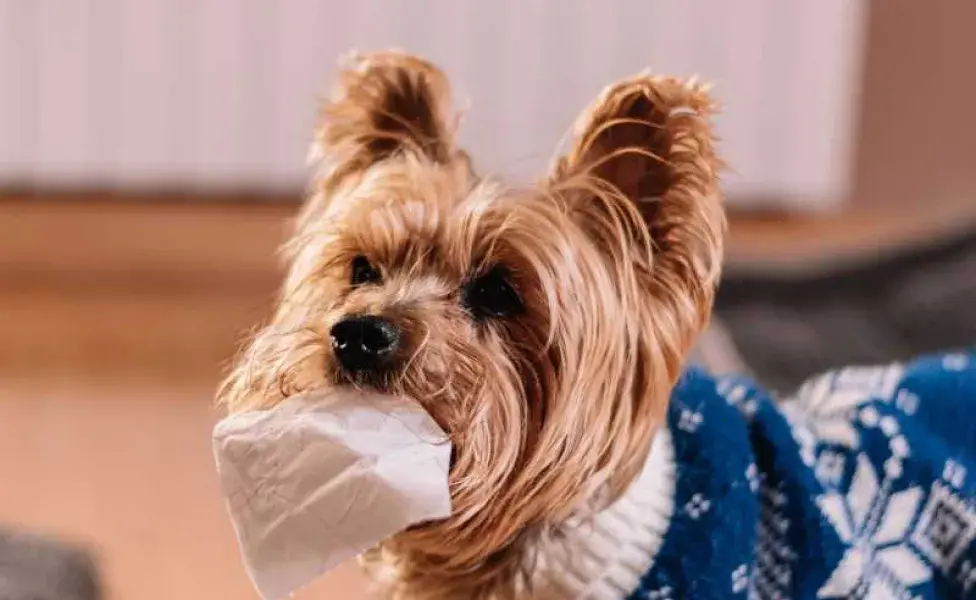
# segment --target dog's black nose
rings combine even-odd
[[[391,322],[376,316],[358,316],[345,319],[335,324],[330,331],[334,351],[344,369],[355,372],[375,370],[385,365],[396,350],[399,339],[399,331]]]

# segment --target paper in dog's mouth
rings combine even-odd
[[[360,390],[339,388],[289,398],[270,410],[235,414],[218,423],[213,432],[214,451],[221,483],[246,568],[263,598],[270,600],[284,597],[346,560],[411,527],[451,516],[451,505],[448,481],[452,450],[449,438],[418,402],[405,398]]]

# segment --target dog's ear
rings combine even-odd
[[[725,221],[720,201],[718,173],[723,165],[717,157],[710,119],[716,108],[705,86],[697,82],[642,74],[609,87],[578,117],[570,150],[556,161],[549,177],[549,188],[570,202],[570,208],[583,227],[590,227],[611,248],[619,245],[621,234],[632,238],[630,257],[640,262],[652,280],[673,290],[683,289],[710,306],[711,290],[719,274]]]
[[[448,83],[442,71],[423,59],[395,51],[349,55],[341,61],[337,84],[330,99],[324,106],[312,150],[312,158],[320,163],[335,183],[346,175],[364,170],[377,162],[409,154],[437,163],[447,163],[457,157],[453,139],[456,119],[452,109]]]

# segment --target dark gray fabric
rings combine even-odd
[[[40,537],[7,531],[0,531],[0,600],[98,600],[102,597],[95,563],[91,555],[82,549]]]
[[[932,246],[910,249],[803,277],[726,274],[716,301],[716,314],[730,334],[741,357],[762,384],[777,391],[791,390],[812,374],[849,365],[883,363],[906,359],[919,354],[976,345],[976,231]]]

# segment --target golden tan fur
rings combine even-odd
[[[422,525],[393,537],[364,558],[395,597],[431,599],[510,598],[529,593],[527,573],[536,554],[568,518],[595,509],[622,493],[640,470],[689,347],[707,320],[720,267],[724,227],[710,119],[714,107],[703,85],[643,74],[609,87],[580,117],[572,146],[537,185],[516,188],[476,175],[454,140],[455,122],[444,74],[422,59],[393,52],[353,57],[340,72],[338,90],[324,109],[313,152],[318,168],[311,194],[286,252],[291,266],[274,319],[254,337],[219,394],[231,412],[269,407],[291,394],[328,386],[367,385],[418,399],[450,435],[455,448],[450,480],[454,513],[448,520]],[[345,314],[381,314],[405,332],[397,369],[367,382],[345,376],[331,353],[329,327]],[[503,264],[525,306],[522,315],[487,321],[475,320],[463,309],[459,292],[465,281]],[[381,284],[356,287],[349,284],[350,263],[358,255],[367,256],[384,274]]]

